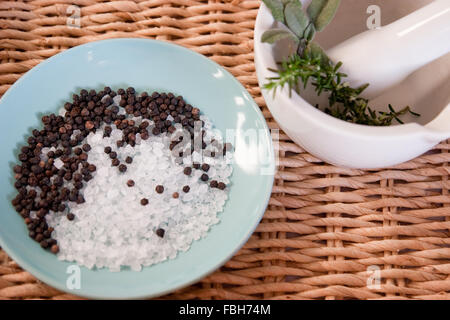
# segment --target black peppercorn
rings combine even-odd
[[[91,121],[86,121],[85,126],[86,129],[88,130],[92,130],[95,126],[93,122]]]
[[[156,235],[161,238],[163,238],[165,233],[165,230],[161,228],[158,228],[156,231]]]
[[[213,188],[217,188],[218,186],[218,182],[216,180],[212,180],[210,183],[210,187]]]
[[[41,242],[44,238],[43,234],[39,233],[35,236],[34,240],[35,239],[37,242]]]
[[[76,182],[78,182],[82,180],[82,174],[78,173],[75,173],[73,176],[73,180]],[[56,179],[57,178],[55,178],[54,183]]]
[[[69,170],[64,176],[64,178],[66,181],[70,181],[72,178],[72,174]]]
[[[57,254],[59,251],[59,246],[55,244],[51,246],[51,249],[50,249],[53,254]]]
[[[88,157],[87,153],[84,153],[80,154],[78,158],[80,159],[78,160],[85,161],[89,158]]]
[[[155,135],[161,134],[160,133],[160,129],[156,127],[155,126],[152,130],[152,134]]]
[[[91,150],[91,146],[88,144],[84,144],[82,147],[83,151],[87,152]]]
[[[109,137],[112,131],[112,128],[110,126],[106,126],[104,129],[104,132],[103,136],[105,137]]]
[[[86,182],[90,181],[93,177],[89,172],[88,174],[83,177],[83,180]]]
[[[84,197],[82,195],[78,195],[76,202],[78,204],[84,203],[85,201]]]

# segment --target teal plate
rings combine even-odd
[[[89,43],[67,50],[45,61],[27,73],[10,88],[0,101],[0,105],[3,115],[0,119],[0,134],[2,153],[0,164],[0,178],[3,182],[0,187],[0,246],[21,266],[42,281],[58,289],[77,295],[93,298],[115,299],[152,297],[164,294],[199,280],[225,263],[247,240],[261,219],[270,198],[275,164],[272,142],[266,123],[258,107],[245,89],[231,74],[215,63],[201,55],[187,49],[166,42],[138,39],[116,39]],[[235,153],[229,198],[220,216],[221,222],[213,227],[205,238],[194,242],[187,252],[179,253],[176,258],[145,268],[139,273],[128,269],[114,273],[106,269],[92,270],[80,267],[80,289],[69,289],[66,285],[72,275],[69,266],[74,264],[60,261],[52,254],[41,249],[39,245],[28,237],[28,233],[22,218],[16,213],[10,202],[15,195],[12,167],[16,161],[19,148],[23,145],[32,128],[41,127],[40,118],[44,113],[56,112],[76,92],[83,88],[100,89],[108,85],[115,89],[132,86],[139,92],[166,91],[181,95],[191,104],[200,108],[224,135],[229,128],[235,131],[235,140],[228,140],[235,145]]]

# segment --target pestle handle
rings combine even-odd
[[[334,62],[342,61],[343,65],[341,70],[347,74],[350,83],[354,86],[370,83],[369,87],[364,91],[364,96],[368,98],[374,98],[386,89],[404,80],[409,74],[450,51],[450,0],[435,0],[430,4],[386,26],[376,29],[367,31],[357,35],[328,50],[327,53]]]

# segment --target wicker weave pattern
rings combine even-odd
[[[450,299],[450,183],[449,179],[450,141],[443,142],[427,154],[396,167],[370,171],[345,169],[326,164],[304,151],[281,133],[279,142],[280,165],[268,210],[253,236],[239,253],[223,267],[197,284],[178,291],[164,298],[187,299],[244,299],[263,298],[286,299]],[[265,106],[258,87],[253,62],[253,27],[260,1],[173,0],[131,1],[57,0],[37,0],[28,2],[16,1],[0,1],[0,96],[23,74],[43,60],[65,49],[94,40],[119,37],[147,37],[175,42],[205,55],[224,66],[243,83],[261,107],[270,127],[277,127]],[[0,250],[0,299],[21,298],[65,299],[76,298],[51,288],[33,278]],[[67,9],[71,4],[81,7],[81,29],[66,27]],[[370,266],[379,266],[382,279],[379,288],[367,288]]]

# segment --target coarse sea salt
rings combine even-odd
[[[228,187],[224,190],[213,188],[199,179],[203,171],[194,169],[190,176],[183,174],[183,166],[175,162],[167,143],[170,139],[164,134],[157,136],[151,135],[147,140],[137,139],[137,145],[117,148],[116,141],[121,139],[123,132],[112,125],[111,137],[104,137],[102,128],[88,135],[83,143],[89,143],[92,149],[88,154],[88,162],[98,167],[92,178],[81,190],[86,202],[79,204],[69,202],[67,210],[75,215],[75,220],[69,221],[66,217],[66,213],[52,213],[46,216],[48,225],[54,228],[53,236],[58,242],[59,248],[58,259],[75,262],[89,268],[107,268],[111,271],[120,271],[124,266],[138,272],[143,266],[147,266],[177,257],[178,252],[188,250],[192,242],[206,236],[211,226],[219,222],[219,214],[223,209],[228,196]],[[195,152],[194,161],[203,160],[211,165],[208,173],[210,180],[216,180],[228,183],[232,170],[230,154],[207,161]],[[117,168],[111,166],[111,159],[103,151],[107,145],[117,152],[120,163],[125,163],[125,158],[130,155],[134,161],[127,165],[127,172],[121,173]],[[206,138],[222,141],[222,138],[205,116],[200,117],[205,122]],[[159,228],[165,229],[164,238],[157,237],[155,231]],[[161,195],[155,191],[156,185],[164,185],[164,191]],[[139,203],[142,198],[149,199],[149,204],[144,206]],[[55,167],[63,166],[61,159],[55,159]],[[127,186],[127,180],[133,180],[136,184],[132,187]],[[187,194],[182,190],[186,185],[191,188]],[[180,195],[177,199],[171,197],[175,191]],[[116,96],[114,103],[120,101]]]

